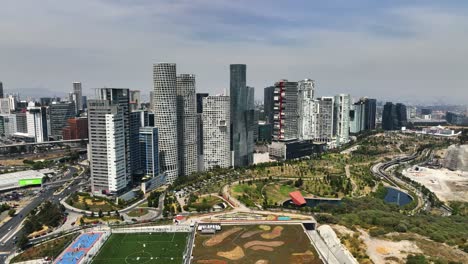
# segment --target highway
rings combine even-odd
[[[73,167],[69,166],[67,171],[60,182],[60,185],[52,184],[45,188],[43,188],[41,193],[22,209],[10,220],[0,227],[0,264],[16,247],[14,237],[20,237],[23,233],[21,224],[31,211],[39,206],[44,200],[49,200],[55,203],[59,203],[60,200],[66,197],[70,194],[77,191],[80,187],[77,183],[83,179],[84,174],[79,177],[71,178],[76,173],[77,169]],[[63,181],[72,181],[71,185],[60,193],[54,194],[60,187],[64,185]]]

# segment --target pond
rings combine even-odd
[[[398,206],[403,206],[409,204],[413,199],[411,196],[406,193],[394,188],[390,187],[386,187],[387,191],[387,193],[384,199],[385,202],[388,203],[392,203],[400,205]]]

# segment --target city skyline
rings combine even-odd
[[[338,2],[315,4],[312,11],[308,2],[298,2],[295,6],[260,1],[247,5],[243,2],[219,1],[215,4],[202,0],[195,5],[187,2],[163,3],[157,1],[115,2],[97,0],[79,4],[50,1],[16,3],[8,2],[3,4],[0,13],[1,34],[0,57],[9,62],[0,65],[1,78],[6,92],[18,92],[25,88],[38,88],[62,95],[68,91],[69,83],[78,80],[83,81],[83,95],[90,95],[92,87],[126,87],[142,91],[145,97],[152,88],[150,65],[156,61],[170,61],[178,64],[181,72],[191,72],[197,76],[198,92],[218,93],[229,88],[228,66],[232,63],[246,63],[250,69],[247,85],[255,87],[257,100],[262,97],[261,90],[280,78],[297,81],[305,77],[316,80],[322,96],[343,93],[378,98],[383,101],[399,101],[402,96],[413,102],[428,102],[465,103],[468,98],[468,93],[464,92],[468,83],[461,70],[468,66],[463,54],[468,53],[464,31],[468,23],[464,14],[468,6],[464,3],[452,1],[431,1],[412,3],[405,1],[393,1],[389,3],[375,3],[367,1]],[[19,12],[30,19],[25,20],[13,15]],[[77,25],[76,17],[82,18]]]

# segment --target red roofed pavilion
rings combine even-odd
[[[295,191],[290,193],[289,192],[289,197],[290,196],[292,200],[295,205],[301,206],[305,204],[306,204],[306,202],[300,191]]]

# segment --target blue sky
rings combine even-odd
[[[44,88],[61,96],[71,90],[73,81],[82,81],[87,93],[92,95],[92,87],[127,87],[149,92],[152,87],[152,62],[176,62],[179,73],[193,73],[197,75],[197,90],[201,92],[222,93],[229,85],[229,63],[244,63],[248,65],[248,83],[256,88],[256,98],[262,98],[263,88],[282,78],[293,80],[311,78],[317,80],[319,96],[346,92],[355,97],[368,96],[396,101],[410,98],[414,102],[439,102],[468,103],[468,78],[466,74],[468,67],[468,1],[333,1],[185,0],[181,1],[135,0],[83,0],[79,1],[59,0],[3,0],[0,12],[0,79],[9,92],[22,88]]]

